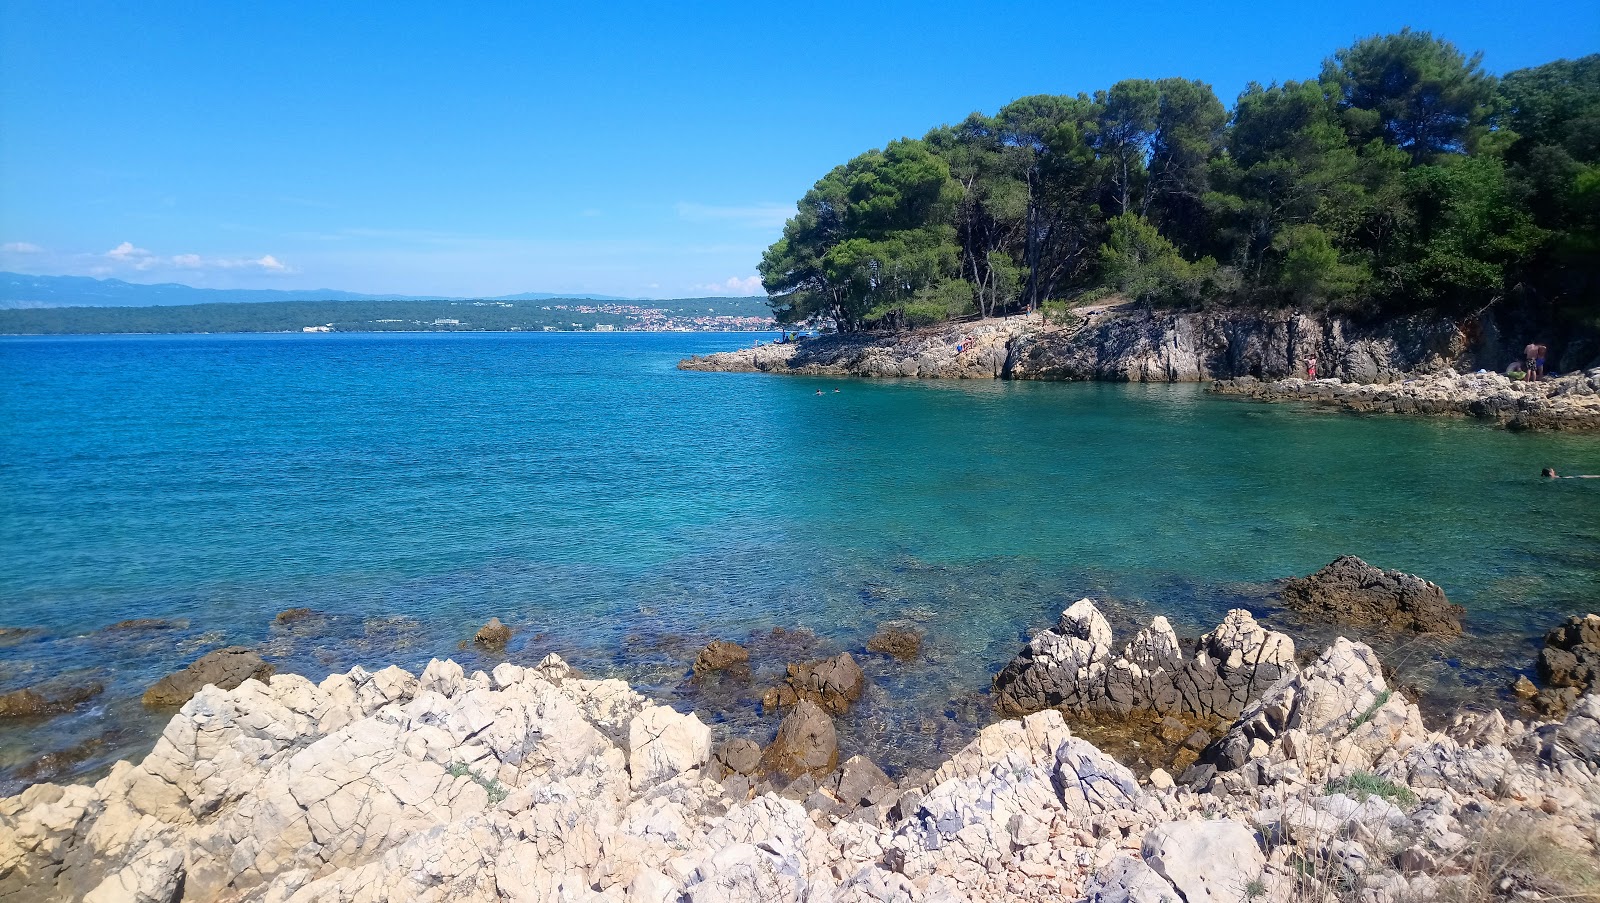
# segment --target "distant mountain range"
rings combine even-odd
[[[198,288],[175,283],[139,284],[119,280],[72,276],[43,276],[0,272],[0,309],[71,307],[138,307],[228,303],[303,301],[448,301],[452,300],[527,301],[558,299],[609,301],[628,301],[637,299],[588,294],[530,292],[486,298],[473,296],[366,294],[328,289],[296,290],[263,290]]]

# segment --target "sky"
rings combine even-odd
[[[864,151],[1030,94],[1093,92],[1124,78],[1180,76],[1205,80],[1227,104],[1248,83],[1314,77],[1324,57],[1362,37],[1412,25],[1484,54],[1484,67],[1495,73],[1600,51],[1600,5],[1591,0],[1525,0],[1516,4],[1363,0],[1319,4],[858,2],[649,4],[584,3],[0,2],[0,270],[237,288],[334,288],[348,291],[486,296],[536,290],[650,297],[759,293],[758,262],[805,190],[832,167]]]

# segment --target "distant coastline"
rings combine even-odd
[[[388,332],[762,332],[777,328],[763,300],[750,298],[699,298],[674,300],[617,302],[583,299],[542,299],[515,301],[457,300],[285,301],[130,307],[65,307],[0,310],[0,335],[37,335]]]

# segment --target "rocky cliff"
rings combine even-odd
[[[919,376],[923,378],[1080,379],[1182,383],[1243,376],[1289,376],[1304,372],[1309,357],[1317,357],[1322,374],[1361,383],[1381,383],[1409,372],[1472,363],[1479,354],[1494,358],[1493,368],[1502,364],[1498,354],[1476,350],[1467,330],[1448,319],[1398,319],[1365,328],[1343,318],[1286,311],[1155,312],[1120,306],[1087,308],[1068,325],[1048,325],[1033,315],[881,335],[824,336],[793,344],[772,344],[688,359],[678,365],[686,370],[754,371],[850,376]]]
[[[1469,322],[1423,316],[1362,325],[1344,317],[1254,309],[1189,312],[1148,311],[1124,305],[1081,309],[1067,325],[1046,324],[1037,315],[956,324],[892,334],[829,335],[787,344],[770,344],[685,359],[678,364],[681,370],[874,377],[1182,382],[1215,381],[1217,391],[1269,400],[1332,401],[1354,410],[1475,416],[1513,427],[1537,429],[1600,429],[1600,399],[1594,398],[1593,374],[1578,373],[1566,383],[1511,383],[1493,373],[1520,355],[1488,315]],[[1551,371],[1599,364],[1590,343],[1572,342],[1550,361]],[[1312,359],[1317,361],[1319,381],[1302,380]],[[1460,375],[1480,368],[1489,372],[1471,378]]]
[[[687,359],[679,367],[690,370],[775,372],[883,377],[966,378],[1191,382],[1245,376],[1273,378],[1304,374],[1307,361],[1316,356],[1321,374],[1355,382],[1389,382],[1407,373],[1450,367],[1477,366],[1480,358],[1497,370],[1508,352],[1485,343],[1483,328],[1446,319],[1419,317],[1363,326],[1343,317],[1253,309],[1188,312],[1149,311],[1128,306],[1084,308],[1068,325],[1047,325],[1037,315],[950,325],[902,333],[825,336],[787,345],[770,345]]]
[[[187,702],[142,764],[120,763],[94,786],[40,784],[0,803],[0,900],[173,901],[602,901],[652,903],[1025,900],[1224,901],[1522,899],[1593,892],[1594,848],[1600,841],[1600,694],[1584,695],[1563,722],[1526,725],[1494,715],[1461,717],[1442,733],[1425,730],[1416,708],[1387,686],[1371,649],[1342,639],[1302,670],[1276,655],[1282,675],[1242,709],[1181,784],[1160,770],[1144,781],[1075,733],[1055,708],[992,725],[930,776],[893,783],[855,758],[820,779],[807,770],[787,788],[760,791],[740,772],[758,761],[750,740],[713,745],[713,731],[694,717],[651,703],[620,681],[583,679],[557,658],[467,675],[452,661],[433,661],[419,677],[396,668],[332,675],[318,684],[291,673],[247,680],[231,691],[208,685]],[[819,721],[806,735],[829,734],[822,708],[802,699],[790,717]],[[1082,602],[1064,620],[1099,623]]]

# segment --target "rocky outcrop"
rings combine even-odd
[[[1231,729],[1206,749],[1200,761],[1220,772],[1233,772],[1282,748],[1287,759],[1312,763],[1340,762],[1351,768],[1371,767],[1382,755],[1404,752],[1403,740],[1424,734],[1418,710],[1386,685],[1379,660],[1369,647],[1340,638],[1309,667],[1278,682],[1243,711]],[[1199,774],[1180,775],[1180,780],[1195,781],[1203,777]]]
[[[98,682],[78,683],[67,683],[56,681],[22,689],[0,695],[0,718],[34,717],[65,713],[103,692],[103,685]]]
[[[275,673],[275,667],[264,661],[256,652],[244,647],[225,647],[205,654],[181,671],[164,677],[144,692],[143,701],[146,706],[178,706],[185,703],[205,686],[210,685],[226,690],[235,688],[250,679],[263,680]]]
[[[1369,626],[1443,635],[1460,635],[1465,609],[1449,602],[1440,586],[1422,578],[1397,571],[1380,569],[1355,556],[1341,556],[1315,573],[1303,578],[1291,578],[1282,590],[1282,598],[1289,607],[1319,620],[1340,625]]]
[[[734,670],[748,676],[750,655],[744,647],[731,641],[713,640],[700,650],[693,665],[693,675],[700,676],[716,672]]]
[[[1528,685],[1524,695],[1531,697],[1536,708],[1547,715],[1558,716],[1564,713],[1585,693],[1600,692],[1600,615],[1574,616],[1550,631],[1536,661],[1536,671],[1544,687],[1540,689]]]
[[[512,636],[512,631],[510,627],[504,624],[496,616],[492,618],[478,630],[474,636],[473,644],[480,648],[495,653],[500,653],[504,651]]]
[[[1006,377],[1013,343],[1028,330],[1030,321],[1019,319],[961,324],[904,333],[834,335],[781,344],[775,343],[685,359],[678,364],[679,369],[712,372],[765,372],[799,375],[821,375],[963,379],[992,379]]]
[[[835,657],[801,664],[790,663],[787,667],[787,676],[784,682],[766,692],[763,697],[763,707],[769,710],[791,707],[801,700],[810,700],[833,715],[844,714],[861,696],[865,686],[865,674],[849,653],[842,653]]]
[[[1143,901],[1356,899],[1378,903],[1456,899],[1487,881],[1512,898],[1576,897],[1527,868],[1484,870],[1479,847],[1496,825],[1516,824],[1520,849],[1559,844],[1567,856],[1592,857],[1600,836],[1600,695],[1585,696],[1565,722],[1528,726],[1493,716],[1463,717],[1447,733],[1425,731],[1414,707],[1387,691],[1371,649],[1341,639],[1305,671],[1286,673],[1218,742],[1249,739],[1246,762],[1186,783],[1140,782],[1124,767],[1072,732],[1056,709],[990,725],[925,780],[898,785],[859,757],[818,777],[807,771],[805,801],[714,781],[710,764],[744,757],[727,746],[712,760],[707,729],[692,716],[652,704],[619,680],[585,680],[554,655],[529,669],[507,663],[469,675],[451,661],[433,661],[422,674],[355,669],[315,684],[293,673],[200,691],[174,716],[156,747],[141,764],[120,763],[94,786],[38,784],[0,803],[0,900],[282,903],[486,903],[504,901],[949,903],[1054,900]],[[829,723],[822,709],[803,699],[790,716],[818,726]]]
[[[678,363],[681,370],[873,377],[976,378],[1150,382],[1216,382],[1213,391],[1270,400],[1321,401],[1359,411],[1450,414],[1488,419],[1516,429],[1600,429],[1600,368],[1534,384],[1508,380],[1494,371],[1519,353],[1488,318],[1462,322],[1436,317],[1411,317],[1364,325],[1343,317],[1281,310],[1223,309],[1194,312],[1149,311],[1125,304],[1081,308],[1066,326],[1047,324],[1037,315],[945,325],[897,333],[833,335],[689,358]],[[1556,365],[1565,370],[1596,366],[1590,346],[1574,341]],[[1302,380],[1313,357],[1323,380]]]
[[[1496,372],[1459,373],[1452,369],[1412,376],[1399,381],[1378,385],[1335,378],[1312,380],[1293,378],[1264,381],[1248,376],[1218,381],[1210,388],[1218,394],[1242,396],[1264,401],[1294,401],[1326,404],[1364,413],[1449,415],[1482,419],[1513,429],[1586,431],[1600,429],[1600,368],[1534,382],[1512,380]]]
[[[1110,626],[1091,599],[1081,599],[1063,612],[1056,628],[1040,632],[995,678],[992,686],[1001,711],[1023,713],[1058,707],[1074,712],[1126,714],[1135,710],[1187,715],[1205,719],[1230,718],[1237,715],[1249,701],[1295,667],[1294,644],[1287,636],[1263,629],[1246,610],[1233,610],[1219,627],[1202,637],[1193,655],[1187,656],[1166,618],[1157,617],[1116,655]]]

